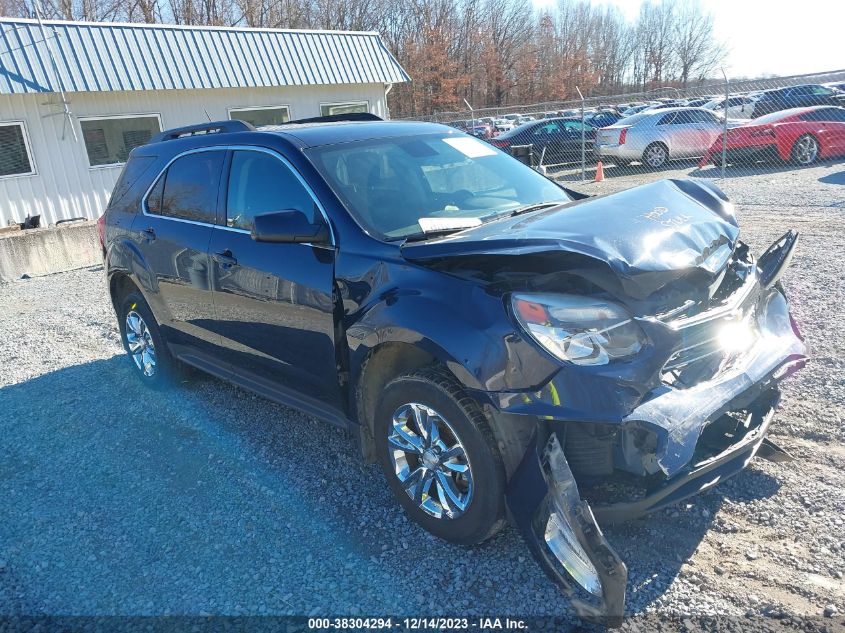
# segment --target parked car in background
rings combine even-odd
[[[808,107],[818,105],[824,105],[841,106],[845,105],[845,93],[833,88],[818,84],[802,85],[764,91],[757,98],[754,108],[755,117],[778,111],[799,107]]]
[[[744,96],[730,96],[727,100],[723,97],[718,98],[707,102],[702,107],[713,111],[720,115],[728,118],[749,119],[753,117],[756,99]]]
[[[621,115],[613,111],[606,110],[585,116],[584,121],[591,126],[597,128],[606,127],[612,125],[622,118]]]
[[[596,157],[603,160],[609,159],[623,165],[638,161],[651,168],[660,168],[666,165],[670,160],[701,157],[708,151],[717,135],[723,131],[724,121],[712,111],[702,108],[675,107],[666,109],[647,110],[620,120],[612,126],[599,129],[594,146]]]
[[[743,125],[729,129],[727,133],[726,160],[727,164],[775,159],[800,165],[808,165],[820,159],[845,155],[845,108],[832,106],[816,106],[808,108],[800,108],[774,112],[755,119]],[[701,166],[711,163],[722,165],[722,137],[718,136],[700,162]]]
[[[464,132],[471,133],[473,125],[473,122],[470,120],[455,120],[446,124]]]
[[[495,118],[494,121],[494,127],[497,134],[500,133],[510,131],[519,124],[511,120],[503,118]]]
[[[700,98],[695,98],[688,100],[686,105],[689,107],[703,107],[709,102],[713,100],[708,97],[698,97]]]
[[[581,119],[569,118],[559,118],[555,119],[545,119],[525,124],[492,140],[494,146],[507,150],[516,145],[531,145],[535,156],[538,162],[542,156],[542,165],[548,165],[580,161],[582,152],[582,130],[585,139],[583,145],[586,157],[592,159],[592,145],[597,130],[594,126],[582,124]]]
[[[642,111],[651,111],[667,109],[671,108],[684,107],[674,102],[665,102],[667,103],[662,103],[651,105],[643,109]]]
[[[652,103],[646,103],[630,107],[621,113],[622,117],[626,117],[631,116],[647,109],[658,104]]]
[[[830,82],[823,84],[826,87],[841,91],[841,92],[845,92],[845,82]]]
[[[488,140],[494,137],[496,133],[495,126],[491,123],[483,123],[477,120],[468,131],[471,135],[481,139]]]

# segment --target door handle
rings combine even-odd
[[[143,238],[148,242],[152,242],[156,239],[156,235],[155,230],[151,227],[146,228],[140,231]]]
[[[231,251],[227,249],[223,251],[212,255],[213,260],[218,263],[221,267],[225,269],[230,268],[237,265],[237,259],[232,255]]]

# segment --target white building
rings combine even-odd
[[[388,118],[386,96],[392,85],[410,79],[375,32],[304,31],[47,21],[0,19],[0,226],[40,214],[42,225],[76,217],[97,218],[102,212],[130,149],[146,142],[160,130],[213,120],[237,118],[259,125],[337,113],[364,111]]]

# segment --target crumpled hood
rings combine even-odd
[[[402,254],[406,259],[419,262],[484,255],[508,257],[555,252],[571,254],[606,265],[617,278],[625,293],[635,299],[644,299],[680,278],[715,281],[724,270],[735,247],[739,232],[732,205],[718,188],[709,183],[689,180],[662,180],[613,194],[579,200],[542,211],[488,223],[444,238],[406,244],[402,248]]]

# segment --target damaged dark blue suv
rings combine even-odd
[[[461,544],[480,543],[510,521],[520,529],[544,570],[569,595],[581,616],[614,624],[623,616],[627,569],[602,534],[598,524],[633,518],[676,502],[740,471],[755,455],[780,460],[786,455],[765,437],[778,399],[778,382],[805,362],[805,349],[779,283],[798,238],[789,231],[756,261],[741,241],[732,205],[716,187],[702,182],[664,180],[603,197],[585,197],[557,184],[482,141],[441,125],[373,120],[333,121],[318,119],[257,130],[236,120],[172,130],[132,152],[101,223],[108,286],[126,350],[139,378],[152,387],[164,386],[182,362],[352,431],[366,460],[378,460],[397,499],[411,518],[436,536]]]

